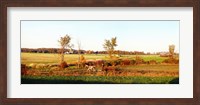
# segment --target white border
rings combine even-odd
[[[131,7],[123,7],[119,8],[113,7],[93,7],[81,8],[71,7],[59,8],[55,7],[51,8],[43,7],[39,8],[27,7],[8,7],[8,31],[8,40],[7,38],[8,46],[8,67],[8,76],[7,80],[8,84],[7,95],[8,98],[193,98],[193,8],[191,7]],[[86,85],[65,84],[51,85],[36,85],[38,84],[30,85],[20,85],[20,20],[180,20],[180,80],[180,84],[176,85],[157,85],[153,84],[149,85],[141,84],[140,85],[136,84],[106,85],[96,85],[92,84]]]

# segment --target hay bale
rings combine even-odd
[[[49,64],[48,68],[49,67],[58,67],[60,65],[56,64]]]
[[[38,69],[44,68],[47,67],[45,64],[37,64],[35,68]]]
[[[36,68],[36,64],[32,63],[27,66],[31,68]]]
[[[50,70],[55,71],[60,70],[60,67],[51,67]]]

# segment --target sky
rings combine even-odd
[[[100,51],[104,50],[103,45],[105,39],[110,39],[113,37],[117,37],[117,43],[116,50],[135,51],[141,51],[154,53],[155,52],[161,52],[168,51],[169,45],[174,44],[175,46],[175,52],[179,52],[179,21],[131,21],[133,20],[127,21],[79,21],[74,21],[21,21],[21,48],[60,48],[58,41],[59,39],[67,34],[71,37],[71,44],[75,44],[73,49],[78,49],[78,41],[81,42],[81,49],[86,50]]]

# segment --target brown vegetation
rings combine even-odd
[[[137,62],[134,64],[141,64],[146,63],[144,61],[140,56],[136,56],[135,61]]]
[[[21,65],[21,75],[27,75],[27,73],[28,69],[27,69],[26,65],[22,64]]]
[[[60,63],[60,66],[62,69],[68,67],[67,63],[64,61]]]
[[[179,60],[174,58],[167,58],[169,59],[165,59],[162,63],[175,64],[179,64]]]
[[[130,65],[131,63],[129,59],[126,59],[122,60],[122,65]]]
[[[165,70],[160,71],[144,70],[126,70],[120,69],[117,67],[111,66],[107,66],[109,67],[103,67],[105,68],[101,71],[91,71],[89,72],[84,69],[78,70],[64,70],[66,69],[60,70],[52,70],[48,71],[38,70],[31,69],[33,70],[25,70],[27,71],[23,72],[23,75],[42,76],[40,75],[47,76],[94,76],[92,75],[99,76],[144,76],[151,77],[168,76],[179,76],[179,72],[177,71],[163,71]],[[57,69],[59,69],[58,67]]]
[[[80,58],[80,60],[82,67],[80,68],[77,67],[77,62],[72,63],[68,64],[65,61],[60,63],[61,64],[34,64],[32,63],[27,66],[23,64],[22,63],[21,70],[22,75],[41,75],[64,76],[90,76],[94,75],[99,76],[178,76],[179,73],[177,71],[173,72],[164,71],[164,70],[159,71],[145,70],[127,70],[126,67],[128,67],[132,65],[138,66],[147,65],[156,65],[158,64],[155,60],[145,61],[139,56],[136,56],[136,58],[131,60],[127,58],[128,59],[118,59],[104,60],[98,59],[100,60],[86,60],[83,55]],[[170,57],[170,58],[163,61],[162,63],[171,65],[172,64],[178,64],[180,60],[173,58]]]
[[[154,60],[149,60],[151,61],[147,61],[147,64],[154,65],[158,63]]]

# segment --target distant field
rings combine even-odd
[[[58,63],[59,61],[59,56],[58,54],[38,53],[21,53],[21,63],[25,64],[36,63],[36,64],[39,63],[45,63],[43,64],[50,63]],[[161,62],[166,59],[168,58],[164,57],[160,57],[159,55],[138,55],[139,56],[146,61],[152,60],[156,60],[157,62]],[[108,58],[107,59],[107,54],[84,54],[84,56],[86,59],[87,60],[95,60],[100,59],[107,60]],[[66,54],[65,57],[66,62],[68,63],[77,62],[78,56],[77,54]],[[135,59],[135,57],[136,55],[123,55],[119,58],[123,59],[127,59],[125,58],[131,59]]]

